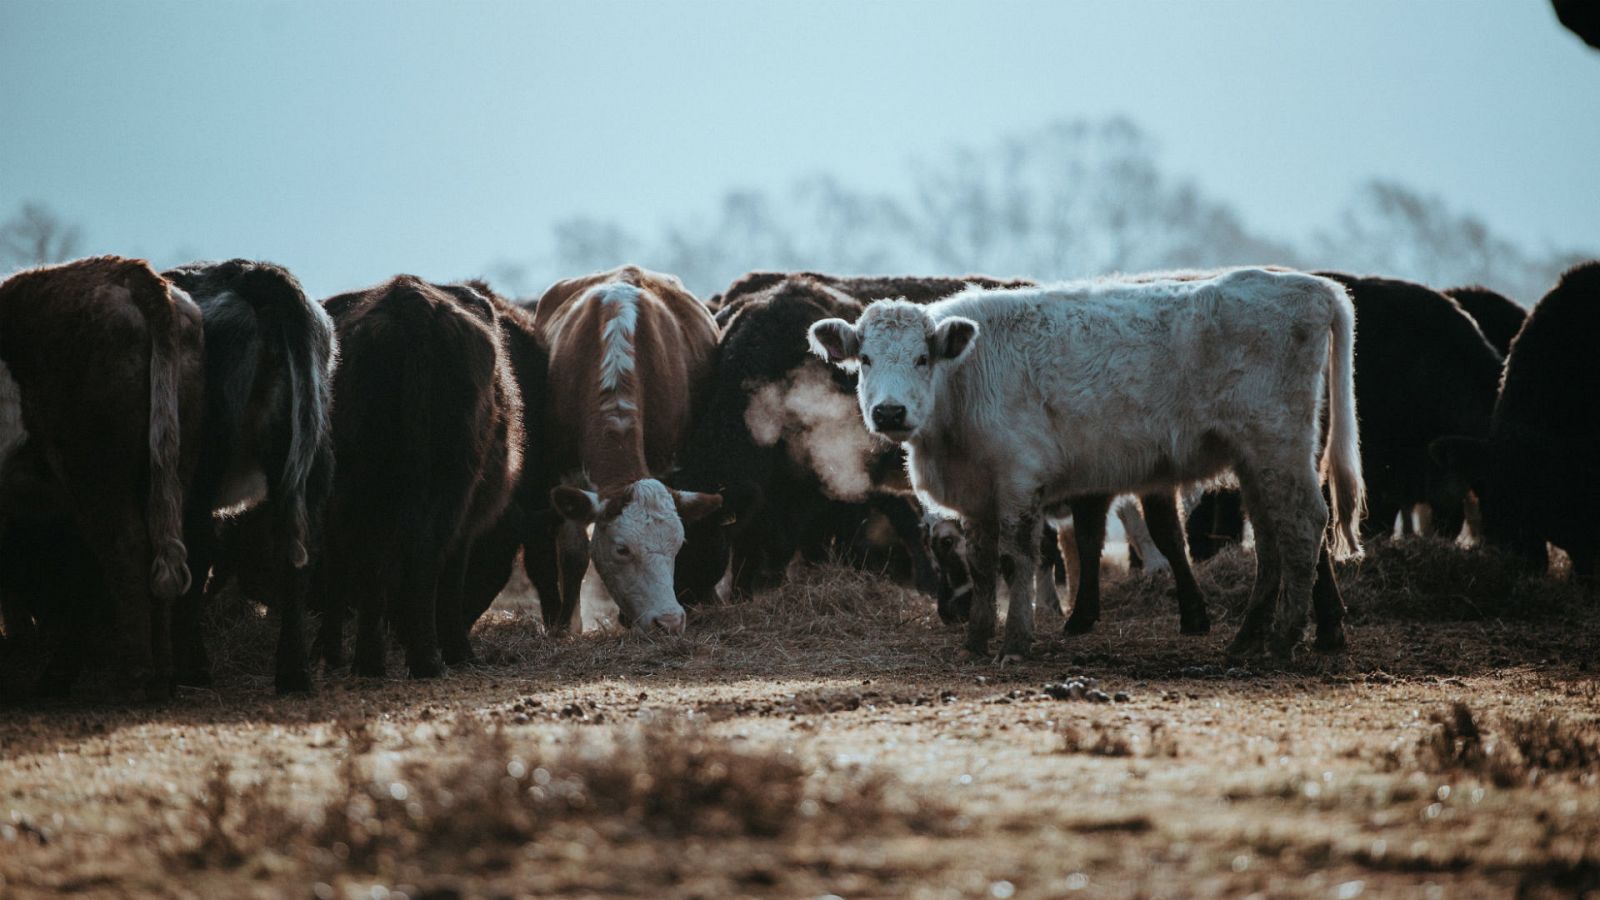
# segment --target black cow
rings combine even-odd
[[[323,586],[329,604],[353,602],[358,615],[355,672],[380,677],[385,671],[384,621],[393,621],[406,640],[408,673],[418,678],[441,675],[443,656],[458,661],[470,657],[462,588],[473,543],[501,520],[520,473],[523,441],[520,391],[504,346],[496,304],[467,285],[434,285],[404,274],[369,290],[332,297],[323,304],[336,323],[341,355],[334,382],[333,434],[338,467],[327,512]],[[325,616],[321,648],[335,665],[342,654],[337,607]]]
[[[1462,475],[1479,490],[1486,541],[1513,552],[1535,571],[1547,565],[1546,541],[1568,552],[1576,576],[1592,584],[1600,554],[1600,391],[1600,369],[1593,351],[1600,334],[1600,261],[1592,261],[1567,270],[1555,287],[1536,305],[1512,345],[1488,437],[1464,436],[1437,441],[1433,454],[1447,468]]]
[[[1527,317],[1527,310],[1514,301],[1488,288],[1475,285],[1456,287],[1445,290],[1444,294],[1454,300],[1475,321],[1486,338],[1502,357],[1509,355],[1511,343]]]
[[[333,450],[329,422],[335,349],[332,322],[322,308],[308,299],[293,274],[274,264],[237,259],[219,263],[193,263],[162,274],[190,294],[202,311],[205,339],[205,410],[198,467],[188,495],[185,532],[194,582],[177,608],[174,621],[175,678],[179,684],[210,684],[209,662],[198,627],[206,575],[218,551],[213,514],[236,513],[262,503],[271,534],[260,549],[267,564],[278,569],[271,604],[281,617],[275,681],[279,692],[309,690],[303,618],[309,563],[331,484]]]
[[[181,291],[140,260],[101,257],[20,272],[0,283],[0,521],[0,567],[7,635],[30,630],[35,620],[51,638],[55,649],[38,687],[41,694],[66,694],[83,666],[87,626],[97,620],[111,623],[129,687],[160,697],[171,691],[170,606],[191,583],[182,529],[184,495],[195,468],[203,388],[200,312]]]
[[[563,626],[556,553],[553,530],[560,518],[550,509],[549,492],[559,481],[545,460],[541,430],[546,414],[549,355],[547,344],[533,321],[532,311],[497,294],[482,280],[467,283],[488,299],[496,308],[506,353],[522,398],[522,468],[510,501],[500,520],[477,540],[472,549],[464,587],[463,609],[468,630],[485,612],[508,582],[517,552],[521,549],[525,572],[538,593],[546,630],[559,631]]]

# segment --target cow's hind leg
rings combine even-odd
[[[1256,562],[1256,571],[1250,599],[1238,632],[1224,653],[1231,659],[1242,659],[1264,653],[1267,633],[1281,588],[1281,571],[1279,561],[1276,524],[1272,515],[1273,511],[1251,473],[1241,468],[1239,474],[1244,502],[1254,527]]]
[[[1061,600],[1056,587],[1055,575],[1062,566],[1062,560],[1057,545],[1058,540],[1055,529],[1041,524],[1039,540],[1035,543],[1039,548],[1034,582],[1036,615],[1043,619],[1042,627],[1059,628],[1063,619]]]
[[[1077,563],[1077,576],[1072,587],[1074,600],[1072,612],[1064,625],[1064,632],[1069,635],[1082,635],[1092,630],[1100,615],[1100,571],[1106,521],[1112,497],[1105,495],[1090,495],[1073,499],[1071,503],[1073,513]]]
[[[1343,625],[1346,611],[1329,556],[1328,541],[1323,539],[1318,555],[1316,579],[1313,589],[1312,597],[1316,621],[1316,633],[1314,649],[1320,652],[1333,653],[1342,652],[1348,645]]]
[[[435,619],[443,661],[450,666],[465,665],[475,661],[469,635],[472,622],[468,620],[465,597],[467,569],[474,554],[465,546],[450,556],[442,570],[436,597]]]
[[[442,587],[445,562],[438,551],[417,547],[412,550],[403,569],[404,576],[395,592],[393,602],[400,612],[396,616],[403,622],[408,676],[414,679],[436,678],[444,673],[444,667],[440,649],[438,622],[439,594]]]
[[[279,625],[280,629],[275,661],[275,689],[278,694],[309,693],[312,689],[305,645],[304,613],[310,578],[310,574],[305,567],[295,567],[289,559],[280,561],[284,572],[280,582],[285,587],[278,601]]]
[[[974,518],[966,519],[968,545],[971,556],[969,568],[972,589],[965,645],[967,651],[977,657],[987,657],[990,640],[993,636],[997,622],[996,573],[998,561],[999,535],[995,522],[991,519]]]
[[[1177,494],[1172,491],[1161,491],[1145,495],[1139,499],[1151,540],[1167,561],[1173,576],[1180,617],[1180,633],[1187,635],[1207,634],[1210,629],[1210,622],[1203,595],[1194,576],[1188,555],[1183,525],[1178,510]]]
[[[1275,517],[1278,533],[1279,554],[1283,584],[1268,649],[1277,657],[1287,660],[1301,641],[1312,606],[1312,595],[1317,573],[1319,555],[1325,542],[1329,511],[1318,482],[1315,470],[1308,467],[1297,478],[1284,484],[1284,511],[1282,517]]]
[[[1036,508],[1024,508],[1013,515],[1002,517],[998,562],[999,574],[1005,579],[1009,597],[1007,619],[999,663],[1022,661],[1030,654],[1034,631],[1034,590],[1038,567],[1037,553],[1042,517]]]

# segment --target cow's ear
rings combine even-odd
[[[932,351],[936,357],[956,362],[960,361],[970,350],[978,335],[979,329],[977,323],[964,317],[952,316],[939,322],[935,328],[931,344]]]
[[[1433,462],[1446,472],[1462,479],[1469,485],[1481,485],[1488,468],[1488,441],[1484,438],[1464,436],[1448,436],[1435,439],[1428,446],[1429,455]]]
[[[693,523],[719,510],[723,505],[723,498],[720,494],[685,491],[674,491],[673,496],[680,518],[686,523]]]
[[[808,331],[808,341],[812,352],[831,363],[842,363],[853,359],[859,354],[859,337],[854,326],[843,319],[831,318],[813,322]]]
[[[556,511],[566,520],[583,525],[593,522],[598,516],[601,508],[599,495],[571,486],[559,486],[551,490],[551,502]]]

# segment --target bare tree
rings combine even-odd
[[[1330,230],[1319,232],[1314,241],[1319,264],[1363,274],[1378,274],[1410,279],[1438,287],[1475,283],[1489,286],[1529,304],[1548,290],[1563,270],[1586,256],[1575,251],[1550,251],[1539,255],[1496,233],[1481,218],[1454,210],[1438,196],[1424,195],[1394,182],[1374,181],[1363,186]]]
[[[0,263],[7,267],[41,265],[64,261],[80,254],[82,241],[80,228],[67,223],[42,204],[27,201],[18,212],[0,226]]]
[[[1065,121],[980,146],[964,146],[913,165],[910,189],[900,194],[859,190],[823,174],[800,179],[781,191],[729,191],[708,216],[679,221],[644,239],[617,223],[587,218],[558,224],[546,269],[552,279],[630,261],[679,275],[692,290],[707,297],[749,269],[815,269],[842,273],[903,272],[1068,278],[1111,272],[1271,263],[1334,268],[1408,278],[1439,286],[1478,282],[1531,302],[1580,254],[1554,251],[1535,253],[1493,231],[1484,221],[1393,182],[1374,182],[1361,188],[1334,226],[1315,233],[1308,242],[1289,241],[1252,231],[1231,205],[1164,171],[1154,141],[1127,118]]]

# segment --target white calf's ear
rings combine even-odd
[[[693,523],[722,508],[723,500],[721,494],[684,491],[673,491],[673,498],[680,517],[684,523]]]
[[[589,524],[597,518],[600,507],[599,496],[595,493],[570,486],[559,486],[550,491],[552,504],[561,517],[577,524]]]
[[[808,342],[813,353],[832,363],[841,363],[855,358],[859,351],[859,338],[854,326],[843,319],[831,318],[813,322],[808,331]]]
[[[964,317],[952,316],[939,322],[934,331],[931,350],[936,357],[958,362],[969,352],[978,335],[979,329],[977,323]]]

